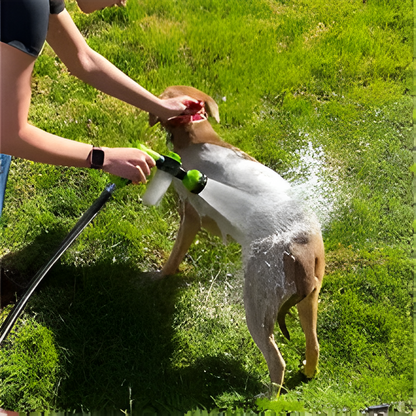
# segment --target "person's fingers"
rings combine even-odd
[[[145,160],[147,164],[150,168],[153,168],[156,164],[155,160],[150,156],[146,153],[144,151],[145,156],[146,156]]]
[[[140,159],[136,161],[135,167],[138,168],[140,168],[140,170],[145,176],[146,177],[150,175],[152,166],[149,166],[151,162],[152,163],[150,160],[144,158],[143,160]]]
[[[151,170],[155,165],[154,159],[147,154],[147,153],[135,148],[103,148],[105,151],[105,156],[103,170],[109,173],[131,180],[133,183],[146,182],[146,177],[151,174]]]
[[[137,165],[136,164],[136,168],[138,172],[138,178],[139,176],[138,182],[145,183],[147,182],[146,177],[149,175],[146,175],[143,171],[141,166]],[[149,172],[150,174],[150,169]]]
[[[203,106],[203,102],[199,102],[199,101],[188,96],[180,96],[175,98],[163,99],[161,101],[161,108],[163,108],[163,111],[155,115],[163,121],[168,120],[169,118],[181,115],[196,114]]]
[[[192,100],[187,100],[182,102],[186,105],[186,108],[183,113],[185,115],[192,115],[197,113],[203,109],[204,107],[204,102],[202,101]]]

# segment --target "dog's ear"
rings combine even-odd
[[[214,99],[207,95],[205,100],[205,104],[208,114],[214,118],[217,122],[218,123],[220,122],[219,111],[218,106]]]
[[[160,121],[160,119],[156,116],[150,113],[149,114],[149,123],[150,127],[152,127]]]

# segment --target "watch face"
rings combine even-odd
[[[91,162],[94,167],[102,167],[104,163],[104,151],[100,149],[93,149]]]

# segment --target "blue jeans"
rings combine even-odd
[[[0,218],[2,211],[6,186],[11,160],[11,156],[3,154],[0,154]]]

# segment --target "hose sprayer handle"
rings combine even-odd
[[[149,148],[143,144],[139,143],[136,147],[140,150],[146,153],[156,161],[154,162],[158,162],[160,159],[164,159],[163,156],[153,150]]]
[[[181,180],[186,189],[187,189],[192,193],[199,194],[205,187],[208,178],[202,173],[197,170],[186,171],[182,168],[181,159],[179,155],[173,152],[169,152],[169,155],[163,156],[142,144],[140,143],[135,146],[146,153],[155,160],[157,168],[168,173]]]

